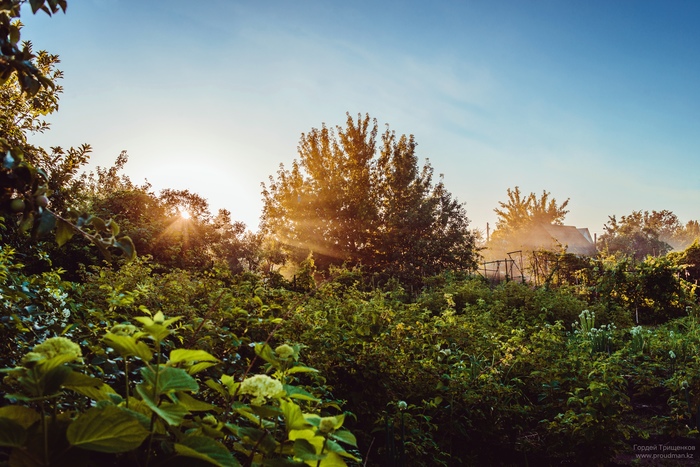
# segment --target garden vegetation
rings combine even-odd
[[[129,157],[121,153],[112,167],[81,173],[90,156],[90,147],[45,150],[28,144],[27,135],[47,128],[41,117],[56,110],[60,92],[58,58],[20,43],[20,0],[0,0],[1,95],[0,122],[0,366],[2,373],[0,412],[0,464],[13,466],[98,465],[342,466],[347,465],[635,465],[639,453],[663,444],[695,456],[700,422],[700,239],[697,220],[683,225],[669,211],[612,216],[595,257],[578,257],[562,251],[543,252],[555,266],[540,286],[521,280],[490,281],[475,272],[480,250],[463,208],[440,182],[433,183],[430,165],[418,169],[414,138],[385,131],[377,147],[377,124],[367,116],[347,117],[346,127],[314,129],[301,137],[298,162],[272,176],[264,189],[263,229],[254,235],[223,210],[212,216],[205,200],[190,191],[165,190],[158,194],[120,174]],[[562,222],[568,202],[522,194],[516,186],[499,209],[499,244],[531,221]],[[64,0],[30,0],[31,10],[54,14],[67,8]]]

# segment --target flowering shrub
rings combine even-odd
[[[274,351],[266,344],[256,345],[256,354],[275,370],[274,375],[254,374],[237,383],[231,375],[221,375],[218,382],[208,377],[203,392],[198,378],[213,371],[221,361],[206,351],[173,347],[172,342],[178,340],[178,318],[166,318],[162,312],[151,313],[144,306],[145,315],[134,317],[136,324],[122,323],[111,327],[102,340],[108,352],[118,355],[124,366],[122,387],[107,384],[91,372],[79,345],[65,337],[51,337],[36,345],[21,358],[18,366],[4,370],[8,399],[15,404],[0,408],[0,445],[8,449],[11,462],[27,465],[67,464],[104,461],[107,454],[117,463],[146,465],[162,462],[174,456],[198,459],[217,465],[257,465],[275,459],[293,466],[294,461],[314,465],[345,465],[344,459],[360,461],[338,443],[355,448],[355,437],[343,427],[345,414],[321,416],[312,409],[322,406],[322,401],[307,390],[291,384],[296,375],[317,371],[298,363],[299,347],[282,344]],[[210,404],[218,393],[226,398],[223,408]]]

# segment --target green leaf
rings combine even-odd
[[[68,222],[62,219],[59,219],[57,225],[56,237],[56,241],[59,247],[60,247],[67,243],[73,236],[75,232],[72,225]]]
[[[67,388],[80,387],[92,387],[97,388],[104,384],[102,380],[77,372],[73,371],[66,377],[62,385]]]
[[[290,398],[309,401],[318,401],[320,400],[305,390],[301,388],[289,385],[283,385],[284,390]]]
[[[209,362],[200,362],[194,364],[186,369],[186,370],[188,374],[193,375],[198,373],[206,369],[214,366],[218,364],[217,363]]]
[[[106,227],[110,230],[111,234],[116,237],[119,233],[120,229],[118,225],[113,219],[109,219],[106,223]]]
[[[252,427],[237,427],[236,431],[236,435],[240,438],[242,443],[257,446],[257,450],[262,453],[271,453],[277,450],[279,444],[271,435],[268,431]]]
[[[103,232],[107,230],[106,228],[106,224],[104,220],[98,217],[94,216],[90,216],[85,223],[85,225],[92,225],[98,233],[99,232]]]
[[[297,462],[290,459],[280,458],[274,458],[270,459],[265,457],[262,464],[263,467],[303,467],[309,465],[302,462]]]
[[[20,38],[20,31],[19,27],[15,24],[11,24],[9,28],[9,38],[11,43],[16,44],[19,42]]]
[[[338,453],[334,452],[327,452],[324,458],[320,461],[319,467],[347,467],[346,462],[340,457]]]
[[[289,402],[284,399],[280,399],[280,406],[284,416],[286,429],[288,433],[292,430],[301,430],[311,426],[304,418],[303,414],[299,406],[293,402]]]
[[[43,374],[40,381],[43,389],[43,395],[51,395],[58,391],[68,378],[73,371],[69,366],[60,366],[54,368]]]
[[[319,371],[313,368],[300,365],[299,366],[295,366],[287,370],[287,374],[291,374],[307,372],[317,372]]]
[[[34,214],[33,212],[29,212],[22,216],[22,218],[19,224],[19,228],[20,232],[24,233],[28,231],[32,226],[34,222]]]
[[[120,249],[129,260],[133,260],[136,256],[136,251],[135,246],[131,238],[126,236],[120,238],[113,244],[116,248]]]
[[[174,364],[185,362],[199,362],[197,361],[206,362],[219,362],[218,359],[207,352],[203,350],[176,349],[172,351],[171,350],[169,363]]]
[[[118,352],[124,358],[135,356],[148,363],[153,357],[152,352],[146,343],[136,340],[133,336],[119,335],[108,333],[102,339],[104,343]]]
[[[339,441],[354,447],[357,447],[357,443],[356,438],[349,430],[344,429],[333,432],[330,436],[335,439]]]
[[[29,2],[31,6],[32,12],[32,13],[36,14],[36,12],[44,6],[44,4],[45,0],[30,0]]]
[[[324,446],[326,451],[332,452],[337,454],[343,457],[350,458],[358,462],[361,460],[344,450],[339,444],[332,440],[327,440]]]
[[[35,423],[41,419],[40,414],[34,410],[24,406],[14,405],[10,405],[8,406],[0,407],[0,418],[4,418],[12,420],[16,422],[26,429],[30,427]]]
[[[112,387],[105,383],[104,383],[99,386],[95,387],[91,386],[66,386],[67,389],[70,389],[91,399],[97,401],[108,401],[113,399],[109,395],[116,395],[116,393]]]
[[[241,465],[233,456],[224,445],[211,438],[202,436],[189,436],[182,439],[179,443],[175,443],[175,451],[182,456],[194,458],[205,461],[216,466],[227,467],[237,467]]]
[[[71,445],[89,450],[108,453],[126,452],[138,448],[150,433],[134,417],[114,406],[93,407],[77,418],[68,428],[66,435]]]
[[[59,367],[76,359],[75,355],[71,354],[59,354],[49,359],[42,360],[37,363],[37,368],[42,372],[46,373],[55,368]]]
[[[324,455],[318,455],[314,446],[306,439],[296,439],[294,442],[294,453],[295,457],[299,458],[306,461],[311,460],[318,460],[323,459]]]
[[[57,221],[56,217],[52,213],[45,209],[41,213],[35,224],[32,234],[33,238],[37,239],[51,232],[56,225]]]
[[[212,379],[209,379],[205,381],[205,383],[208,387],[216,391],[221,395],[225,397],[229,395],[228,390],[221,384],[217,382]]]
[[[263,344],[259,343],[255,345],[255,353],[264,360],[271,364],[278,369],[281,367],[281,363],[272,349],[267,343]]]
[[[178,402],[184,406],[187,410],[191,412],[204,411],[221,411],[217,407],[205,402],[196,399],[187,393],[185,392],[177,392],[175,396]]]
[[[116,394],[116,392],[107,384],[100,380],[78,372],[73,372],[64,380],[63,387],[74,391],[96,401],[110,400],[110,394]]]
[[[176,404],[164,402],[159,405],[153,400],[147,388],[142,385],[137,385],[136,389],[143,401],[150,410],[155,413],[167,423],[172,426],[179,426],[183,421],[185,416],[189,415],[189,411],[181,404]]]
[[[200,389],[197,381],[184,370],[179,368],[160,366],[158,369],[158,385],[156,389],[158,394],[164,394],[171,391],[181,391],[196,392]],[[145,367],[140,371],[144,379],[151,387],[155,386],[155,375],[150,368]]]
[[[13,447],[23,447],[27,438],[27,433],[25,428],[21,424],[14,420],[0,417],[0,446]]]

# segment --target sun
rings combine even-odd
[[[180,217],[184,220],[189,220],[191,217],[191,215],[189,211],[185,210],[180,210],[179,213]]]

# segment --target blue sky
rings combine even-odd
[[[241,1],[71,0],[66,15],[23,14],[23,38],[61,57],[65,91],[51,131],[34,139],[40,145],[69,147],[89,143],[94,147],[93,165],[110,166],[122,149],[131,155],[125,171],[136,183],[147,179],[156,188],[190,189],[208,199],[213,210],[225,208],[255,231],[262,207],[260,183],[295,158],[300,134],[320,125],[343,125],[346,112],[368,114],[397,132],[416,135],[419,157],[426,158],[466,209],[474,229],[496,224],[494,210],[516,184],[526,193],[548,191],[559,201],[571,198],[566,223],[601,233],[609,215],[624,215],[636,210],[673,210],[683,223],[700,217],[700,3],[692,1],[370,1],[336,2],[327,0]]]

